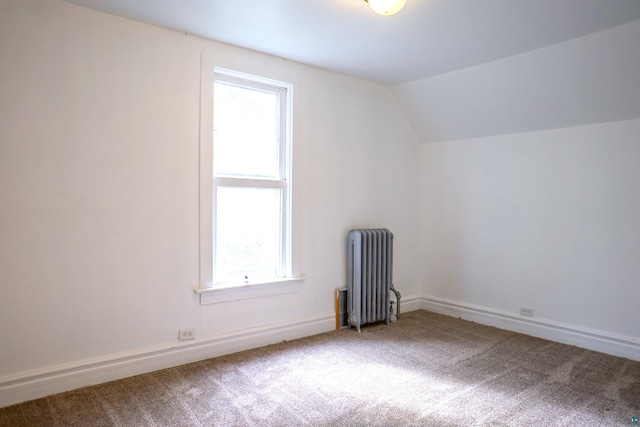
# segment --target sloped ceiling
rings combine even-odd
[[[444,74],[397,85],[393,89],[423,142],[434,142],[527,132],[631,119],[640,118],[640,20],[548,47]]]
[[[637,89],[638,64],[640,36],[634,21],[640,20],[640,0],[408,0],[405,9],[391,17],[382,17],[372,13],[362,0],[66,0],[71,3],[116,15],[205,37],[391,86],[423,142],[444,141],[640,117],[640,95]]]

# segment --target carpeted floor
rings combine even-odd
[[[511,426],[629,426],[633,415],[640,415],[640,362],[633,361],[539,339],[424,311],[405,313],[397,324],[365,326],[360,334],[352,330],[341,330],[56,395],[0,409],[0,425],[7,426]]]

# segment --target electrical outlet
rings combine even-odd
[[[190,340],[195,338],[195,329],[180,329],[179,331],[179,335],[178,339],[181,340]]]
[[[533,317],[534,317],[535,311],[533,308],[523,307],[521,307],[520,310],[520,314],[524,316]]]

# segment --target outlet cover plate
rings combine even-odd
[[[180,329],[179,331],[179,335],[178,339],[181,340],[190,340],[195,339],[195,329],[189,328],[191,329]]]
[[[521,307],[520,310],[520,314],[524,316],[530,317],[534,317],[535,313],[535,311],[533,308],[525,307]]]

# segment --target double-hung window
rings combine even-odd
[[[214,72],[213,103],[213,184],[212,188],[213,274],[214,287],[277,281],[291,276],[291,190],[290,186],[291,120],[291,88],[288,84],[216,68]]]

